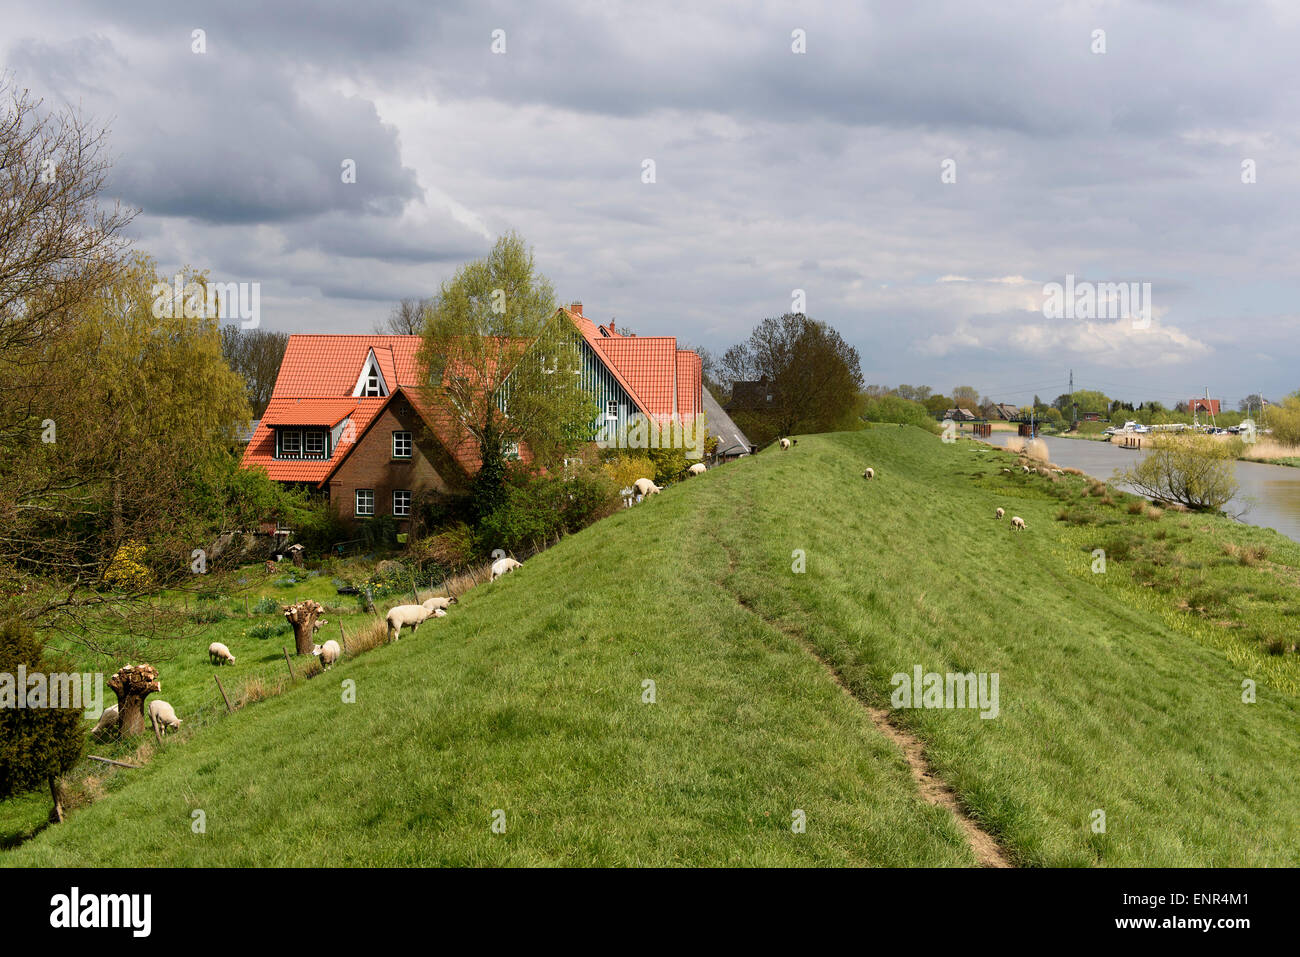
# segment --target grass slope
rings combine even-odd
[[[1018,865],[1176,865],[1291,864],[1300,856],[1295,655],[1274,659],[1196,615],[1180,613],[1117,560],[1103,576],[1090,573],[1089,527],[1057,520],[1061,489],[1000,473],[1005,455],[885,426],[860,433],[801,438],[798,448],[740,461],[672,489],[560,543],[496,584],[473,590],[449,617],[171,745],[101,800],[0,859],[10,865],[789,864],[964,865],[974,860],[950,814],[921,802],[903,758],[828,673],[829,665],[862,700],[887,707],[891,674],[913,670],[1000,673],[1000,715],[992,721],[960,710],[897,711],[893,720],[921,736],[931,763]],[[1131,533],[1179,521],[1172,513],[1155,523],[1116,506],[1107,521]],[[1199,518],[1187,536],[1247,535],[1225,521]],[[1279,567],[1300,568],[1300,549],[1278,537],[1270,547]],[[997,504],[1027,519],[1021,535],[991,517]],[[1258,680],[1258,702],[1241,703],[1242,678]],[[807,833],[790,832],[795,809],[807,815]],[[192,813],[206,812],[206,834],[192,833]],[[642,703],[645,680],[654,680],[658,703]],[[1098,808],[1106,813],[1105,834],[1089,827]],[[806,572],[792,572],[795,549],[806,553]],[[356,704],[343,703],[343,683],[355,682]],[[504,811],[505,833],[491,830],[495,809]],[[867,463],[878,469],[875,482],[859,478]]]

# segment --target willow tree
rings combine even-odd
[[[536,268],[532,251],[517,234],[503,235],[485,258],[467,264],[443,283],[426,316],[420,360],[426,370],[428,400],[448,410],[455,423],[476,441],[482,463],[474,485],[475,508],[481,517],[501,502],[507,457],[522,452],[541,465],[552,464],[562,452],[592,437],[596,411],[593,398],[582,387],[581,337],[557,309],[552,285]]]
[[[1167,435],[1154,437],[1150,452],[1138,463],[1121,473],[1120,480],[1140,493],[1161,502],[1175,503],[1199,510],[1219,509],[1229,502],[1239,489],[1234,475],[1236,452],[1233,444],[1208,435]]]

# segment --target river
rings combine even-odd
[[[1235,477],[1240,487],[1238,493],[1223,509],[1246,523],[1271,528],[1300,543],[1300,468],[1239,461],[1235,465]],[[1051,462],[1063,467],[1076,468],[1092,476],[1125,487],[1114,480],[1115,469],[1126,469],[1147,453],[1143,451],[1127,450],[1105,442],[1086,440],[1045,437]],[[1015,433],[994,433],[987,441],[1002,447]]]

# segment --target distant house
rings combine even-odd
[[[974,421],[978,418],[972,411],[959,407],[947,409],[939,418],[941,420],[946,419],[950,419],[956,422],[970,421]]]
[[[447,494],[466,490],[481,464],[478,444],[438,397],[424,387],[424,373],[417,359],[422,337],[414,335],[290,335],[271,399],[244,452],[243,467],[262,467],[273,480],[326,493],[341,518],[352,524],[391,515],[400,531],[407,531],[417,496],[424,492]],[[611,442],[636,419],[692,421],[702,410],[702,368],[698,354],[678,348],[675,337],[624,336],[583,316],[581,302],[558,311],[573,325],[576,343],[582,354],[582,386],[596,401],[598,412],[592,427],[594,441]]]
[[[719,461],[729,461],[750,453],[752,448],[751,442],[721,407],[708,388],[703,388],[703,403],[708,433],[717,438],[717,450],[714,457]]]
[[[1216,415],[1220,414],[1221,399],[1192,398],[1187,403],[1189,412],[1204,412],[1212,415]]]
[[[985,409],[986,417],[993,420],[1010,421],[1016,420],[1020,415],[1020,411],[1017,406],[1009,404],[999,403],[993,403]]]
[[[1103,417],[1101,413],[1097,412],[1085,412],[1080,414],[1080,418],[1084,421],[1093,422],[1102,421]]]
[[[775,398],[774,385],[765,378],[757,381],[738,381],[733,383],[730,401],[727,406],[727,411],[759,411],[771,408]]]

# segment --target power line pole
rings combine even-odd
[[[1077,430],[1077,406],[1073,398],[1074,387],[1073,386],[1073,369],[1070,370],[1069,384],[1071,415],[1071,431]]]

